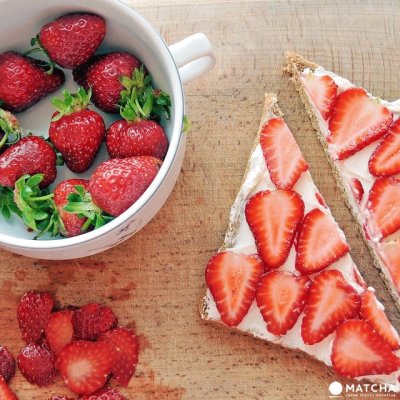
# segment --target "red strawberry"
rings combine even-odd
[[[134,373],[138,362],[138,356],[139,346],[137,337],[132,330],[123,327],[119,327],[102,334],[98,340],[107,342],[113,345],[116,352],[116,360],[112,370],[112,374],[118,384],[126,386],[128,385],[130,380]]]
[[[324,207],[324,208],[328,208],[328,207],[322,195],[318,192],[317,193],[316,191],[315,196],[320,205]]]
[[[27,343],[32,342],[38,342],[42,335],[44,330],[47,325],[52,310],[54,305],[54,300],[51,294],[43,292],[28,291],[21,299],[17,311],[17,317],[23,338]]]
[[[73,340],[74,330],[72,320],[74,312],[71,310],[63,310],[58,312],[52,313],[50,317],[47,325],[45,329],[45,335],[48,343],[52,351],[56,353]]]
[[[8,383],[13,376],[14,376],[15,372],[15,360],[13,356],[6,347],[2,346],[0,346],[0,376],[4,377],[4,378]]]
[[[387,375],[399,368],[400,360],[392,351],[388,344],[364,321],[360,320],[352,320],[344,322],[337,330],[331,355],[332,364],[335,371],[342,376],[352,378],[369,375]]]
[[[40,185],[41,189],[49,186],[55,179],[57,174],[56,165],[56,154],[50,144],[40,137],[28,136],[20,140],[5,150],[0,156],[0,185],[10,187],[14,187],[16,181],[25,174],[34,175],[39,173],[44,174],[44,178]]]
[[[112,53],[94,56],[81,66],[73,71],[75,81],[88,90],[90,86],[93,91],[93,103],[99,108],[106,112],[115,113],[119,111],[118,105],[120,98],[120,93],[125,89],[119,79],[123,76],[131,77],[135,69],[140,68],[141,62],[135,57],[127,52],[112,52]]]
[[[55,361],[55,356],[44,342],[41,344],[28,344],[23,348],[18,356],[18,367],[22,374],[28,382],[41,386],[49,385],[54,379],[56,372],[54,365]]]
[[[378,251],[382,259],[390,274],[394,284],[400,293],[400,240],[390,240],[390,241],[379,244]]]
[[[278,189],[288,189],[292,188],[299,178],[302,173],[308,169],[308,165],[305,160],[288,126],[282,118],[272,118],[262,127],[260,139],[260,143],[269,173],[272,181]]]
[[[354,279],[358,285],[365,289],[367,289],[367,285],[365,281],[356,267],[357,266],[353,266],[353,271]]]
[[[111,308],[94,303],[91,304],[88,304],[80,308],[75,311],[72,319],[74,328],[75,336],[77,339],[94,340],[101,334],[117,326],[118,320]]]
[[[53,396],[48,400],[75,400],[75,399],[65,396],[59,395],[55,396]]]
[[[37,38],[33,39],[32,43],[42,46],[47,53],[50,59],[59,65],[64,68],[71,69],[75,68],[84,63],[93,55],[102,42],[106,32],[106,24],[104,19],[98,15],[83,13],[75,13],[62,16],[43,26]]]
[[[120,393],[116,388],[110,388],[106,387],[100,391],[90,396],[84,396],[79,399],[81,400],[128,400],[125,396]]]
[[[305,77],[300,77],[306,90],[314,104],[321,114],[322,118],[327,121],[331,113],[332,109],[337,93],[337,85],[331,77],[326,75],[318,77],[311,72]]]
[[[383,307],[376,298],[373,290],[366,290],[361,297],[361,306],[360,313],[363,319],[386,341],[393,350],[396,350],[400,348],[400,338],[398,334],[389,321],[384,311]]]
[[[3,400],[18,400],[17,396],[12,392],[4,378],[0,375],[0,399]]]
[[[372,154],[368,164],[370,173],[375,176],[380,177],[395,175],[400,173],[400,119],[397,119],[390,127],[387,133]]]
[[[103,162],[97,168],[90,179],[89,184],[89,191],[95,204],[101,209],[113,216],[117,217],[135,203],[138,198],[142,195],[154,179],[161,167],[162,161],[156,158],[149,156],[142,156],[133,158],[119,159],[114,159]]]
[[[250,228],[254,236],[259,254],[267,268],[274,269],[280,267],[288,257],[296,232],[304,214],[304,203],[301,197],[294,191],[287,189],[288,190],[262,191],[257,193],[249,199],[246,205],[245,212],[246,218]]]
[[[351,285],[347,283],[340,271],[336,270],[328,270],[320,273],[315,277],[311,285],[307,304],[305,307],[301,330],[303,341],[307,344],[311,345],[319,342],[335,330],[341,324],[348,319],[355,318],[359,312],[361,300],[358,294]]]
[[[297,277],[289,272],[279,271],[271,271],[262,276],[256,294],[257,304],[266,323],[268,331],[276,335],[283,335],[294,326],[306,303],[311,282],[307,277],[303,276]]]
[[[337,224],[331,216],[318,209],[314,209],[305,216],[299,231],[297,242],[296,269],[303,274],[311,274],[320,271],[324,269],[343,256],[349,251],[349,247],[346,242],[343,234]]]
[[[258,256],[242,254],[230,252],[220,252],[213,256],[207,265],[205,274],[207,285],[215,301],[222,320],[227,326],[237,326],[242,320],[247,313],[255,296],[257,285],[260,277],[264,271],[264,267]]]
[[[28,108],[45,96],[62,86],[65,79],[63,72],[56,68],[51,75],[46,72],[46,64],[40,61],[22,55],[13,51],[0,54],[0,100],[3,102],[2,107],[13,112],[20,112]]]
[[[400,179],[393,177],[386,178],[380,178],[375,181],[370,191],[367,206],[370,216],[368,226],[371,235],[380,239],[385,237],[395,232],[400,229]]]
[[[351,181],[351,189],[354,196],[358,204],[360,204],[362,200],[364,194],[364,190],[362,184],[359,179],[355,178],[352,178]]]
[[[76,186],[81,186],[87,190],[89,185],[89,181],[82,179],[69,179],[61,182],[57,185],[54,191],[54,201],[57,207],[58,212],[63,224],[60,228],[60,233],[66,237],[70,237],[78,235],[83,233],[83,227],[87,219],[85,218],[79,218],[77,214],[67,212],[63,209],[68,203],[68,196],[72,193],[76,193]]]
[[[52,103],[58,110],[53,116],[49,131],[49,137],[56,148],[61,154],[66,164],[70,170],[76,173],[82,173],[88,170],[92,164],[102,144],[105,134],[105,125],[102,117],[97,112],[87,109],[91,95],[91,91],[86,92],[82,87],[76,94],[71,94],[67,91],[63,91],[64,100],[54,98]]]
[[[327,139],[336,153],[336,157],[340,160],[344,159],[354,154],[382,136],[386,133],[393,119],[393,114],[376,100],[370,99],[364,89],[360,88],[351,88],[338,95],[336,99],[329,123],[329,127],[330,133]]]
[[[65,346],[57,355],[56,366],[63,378],[65,383],[71,391],[80,395],[88,395],[93,393],[102,388],[106,383],[115,361],[115,352],[113,346],[105,342],[76,341]]]

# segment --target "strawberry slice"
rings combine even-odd
[[[323,197],[319,192],[315,192],[315,196],[320,205],[325,208],[329,208],[328,207]]]
[[[305,160],[298,145],[285,121],[281,118],[272,118],[262,127],[260,139],[260,143],[269,173],[272,181],[278,189],[291,189],[297,181],[302,173],[308,169],[308,165]]]
[[[393,350],[396,350],[400,348],[400,338],[398,334],[393,327],[389,321],[384,311],[384,308],[377,300],[373,290],[366,290],[361,297],[361,304],[360,313],[363,319],[386,341]]]
[[[18,400],[17,396],[13,393],[7,384],[3,376],[0,375],[0,399],[3,400]]]
[[[327,75],[318,77],[311,72],[306,76],[302,76],[301,79],[306,90],[324,120],[328,119],[331,113],[335,98],[336,98],[338,88],[334,81],[331,77]]]
[[[379,244],[378,250],[379,254],[384,262],[384,263],[387,268],[398,291],[400,292],[400,240],[393,240]]]
[[[361,275],[357,268],[354,265],[353,268],[353,273],[354,279],[358,285],[364,289],[367,289],[367,285],[364,279]]]
[[[343,256],[349,251],[349,247],[346,242],[344,237],[337,224],[331,216],[318,209],[314,209],[307,214],[304,219],[298,235],[296,263],[296,269],[303,274],[311,274],[320,271],[324,269]]]
[[[370,99],[364,89],[360,88],[351,88],[338,95],[329,121],[329,127],[330,133],[327,140],[331,143],[336,153],[336,157],[340,160],[344,159],[354,154],[382,136],[386,133],[393,119],[393,114],[376,100]]]
[[[380,178],[375,181],[370,192],[367,207],[370,214],[368,226],[371,236],[381,239],[395,232],[400,229],[400,179],[393,177],[387,178]]]
[[[378,375],[382,374],[387,375],[398,369],[400,364],[400,360],[392,351],[389,345],[363,320],[350,320],[345,322],[337,329],[335,338],[333,342],[331,357],[333,368],[339,375],[350,378],[368,375]]]
[[[259,255],[268,269],[275,269],[279,267],[286,261],[296,233],[304,214],[304,203],[301,197],[294,190],[286,189],[288,190],[262,191],[257,193],[249,199],[246,205],[245,213],[248,224],[254,236]]]
[[[399,119],[393,123],[384,137],[371,156],[368,164],[370,173],[375,176],[380,177],[395,175],[400,173],[400,119]]]
[[[268,331],[276,335],[283,335],[294,326],[306,303],[311,282],[307,277],[303,276],[297,277],[289,272],[279,271],[271,271],[262,276],[256,294],[257,304],[266,323]]]
[[[71,310],[63,310],[51,314],[49,321],[45,330],[45,335],[47,339],[49,345],[52,350],[56,353],[64,347],[64,346],[72,341],[74,335],[74,331],[72,321],[73,316],[74,312]]]
[[[58,354],[56,362],[56,368],[60,371],[65,383],[72,392],[82,395],[86,395],[91,394],[100,389],[104,386],[115,362],[115,352],[114,348],[111,344],[104,342],[91,342],[82,340],[76,341],[66,345]]]
[[[319,342],[331,333],[342,323],[348,319],[355,318],[358,314],[360,307],[361,301],[360,297],[353,287],[347,283],[340,271],[336,270],[328,270],[322,272],[315,277],[310,287],[309,298],[304,311],[304,316],[302,322],[301,333],[304,343],[311,345]]]
[[[249,255],[230,252],[220,252],[213,256],[207,265],[205,274],[207,285],[211,292],[221,316],[222,321],[229,326],[237,326],[242,320],[247,313],[254,298],[258,282],[260,277],[264,271],[264,266],[257,255]]]
[[[358,204],[360,204],[362,200],[364,194],[364,190],[362,184],[359,179],[355,178],[352,178],[351,181],[351,190]]]

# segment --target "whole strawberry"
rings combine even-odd
[[[93,93],[92,101],[96,106],[106,112],[113,113],[117,113],[119,110],[120,93],[124,88],[120,81],[121,76],[132,76],[134,70],[139,68],[142,64],[136,57],[127,52],[113,52],[111,53],[95,56],[88,60],[88,62],[73,70],[73,75],[76,82],[88,90],[91,86]]]
[[[106,24],[104,19],[97,15],[85,13],[74,13],[62,16],[47,24],[42,27],[38,36],[31,41],[31,45],[36,45],[45,51],[51,60],[66,69],[73,69],[86,62],[95,52],[102,42],[106,33]]]
[[[16,181],[24,175],[45,174],[39,187],[44,188],[48,186],[55,180],[57,173],[56,166],[57,156],[52,146],[42,138],[34,136],[29,136],[23,138],[5,150],[0,156],[0,185],[8,187],[14,187]]]
[[[0,154],[10,145],[17,142],[20,138],[22,132],[17,119],[14,115],[7,111],[0,108]]]
[[[58,111],[53,114],[52,120],[49,130],[49,136],[56,149],[60,152],[68,168],[75,173],[82,173],[88,170],[92,164],[102,144],[105,134],[105,125],[103,119],[98,113],[87,108],[91,97],[91,89],[87,92],[82,88],[75,94],[70,94],[67,90],[63,91],[64,99],[54,98],[52,103]]]
[[[100,164],[95,171],[89,181],[89,191],[92,197],[93,202],[101,209],[112,216],[117,217],[135,203],[138,198],[142,195],[154,179],[160,168],[162,161],[157,158],[149,156],[142,156],[133,158],[117,159],[111,159]]]
[[[64,73],[60,70],[56,69],[50,74],[47,73],[47,64],[13,51],[9,51],[0,55],[0,98],[3,108],[12,112],[20,112],[28,108],[45,96],[59,88],[65,81]]]

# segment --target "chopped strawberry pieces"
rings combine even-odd
[[[382,177],[394,175],[400,173],[400,119],[397,119],[390,127],[387,134],[384,137],[373,153],[368,164],[371,174],[378,177]]]
[[[349,248],[341,231],[337,224],[331,216],[318,209],[314,209],[305,216],[300,228],[297,241],[296,269],[303,274],[311,274],[320,271],[324,269],[349,252]]]
[[[336,270],[328,270],[322,272],[316,276],[311,284],[308,301],[305,307],[301,330],[303,341],[307,344],[311,345],[319,342],[331,333],[342,323],[348,319],[355,318],[359,312],[361,301],[360,297],[353,287],[347,283],[340,271]]]
[[[15,360],[13,356],[7,348],[3,346],[0,346],[0,375],[3,376],[6,381],[9,382],[12,377],[14,376],[15,372]]]
[[[387,375],[398,369],[400,364],[400,360],[392,351],[389,345],[371,328],[367,322],[360,320],[350,320],[345,322],[337,329],[332,351],[331,358],[334,370],[341,376],[352,378],[369,375]]]
[[[64,347],[64,346],[72,341],[74,335],[74,331],[72,321],[73,316],[74,312],[71,310],[63,310],[58,312],[51,314],[49,321],[45,330],[45,335],[49,345],[52,350],[56,353]]]
[[[222,320],[227,326],[237,326],[242,320],[247,313],[255,296],[256,289],[260,277],[264,271],[264,266],[258,256],[242,254],[230,252],[221,252],[213,256],[207,265],[205,274],[207,285],[214,299]]]
[[[306,303],[311,282],[307,277],[302,276],[298,277],[288,272],[275,271],[271,271],[262,276],[257,291],[256,296],[257,304],[266,323],[268,331],[276,335],[283,335],[294,326]]]
[[[278,189],[291,189],[297,181],[302,173],[308,169],[308,165],[305,160],[288,126],[282,118],[272,118],[262,127],[260,139],[260,143],[269,173],[272,181]]]
[[[245,213],[248,224],[254,236],[259,255],[268,269],[275,269],[281,266],[287,258],[299,225],[304,215],[304,203],[301,197],[293,190],[287,189],[288,190],[262,191],[257,193],[249,199],[246,205]]]
[[[17,396],[14,394],[7,384],[7,383],[3,376],[0,375],[0,399],[3,400],[18,400]]]
[[[336,156],[340,161],[354,154],[382,136],[386,133],[393,119],[392,113],[384,106],[379,103],[378,100],[370,99],[364,89],[360,88],[351,88],[338,95],[336,99],[329,123],[329,127],[330,133],[327,140],[331,144]]]
[[[355,199],[356,199],[357,203],[360,204],[362,200],[364,194],[364,190],[362,184],[359,179],[355,178],[352,178],[351,181],[351,189]]]
[[[334,81],[331,77],[327,75],[319,77],[315,76],[311,71],[306,77],[300,77],[307,92],[311,98],[315,106],[319,111],[323,119],[326,120],[328,119],[331,113],[335,98],[336,98],[337,92],[338,87]]]

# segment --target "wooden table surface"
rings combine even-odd
[[[113,306],[122,324],[134,326],[140,336],[141,354],[136,376],[124,392],[133,400],[328,399],[328,384],[339,378],[328,368],[298,352],[294,352],[207,324],[200,319],[197,309],[198,301],[204,290],[204,266],[221,242],[227,225],[229,210],[239,186],[259,122],[265,91],[277,92],[288,123],[294,133],[310,165],[313,176],[349,240],[354,258],[369,283],[375,287],[395,327],[400,328],[399,314],[395,309],[334,183],[328,164],[294,88],[282,72],[285,50],[296,51],[363,86],[376,95],[392,100],[400,97],[400,7],[397,1],[350,0],[252,1],[127,0],[160,31],[170,44],[198,31],[205,32],[214,45],[218,65],[206,76],[186,86],[187,109],[192,125],[181,175],[171,196],[159,214],[138,234],[112,250],[90,258],[61,262],[54,262],[30,259],[0,251],[0,300],[1,304],[0,341],[16,354],[24,344],[17,333],[16,308],[19,297],[28,289],[51,290],[61,303],[82,304],[95,301]],[[38,388],[29,384],[17,373],[11,384],[21,400],[46,400],[51,394],[68,393],[60,381],[50,388]]]

